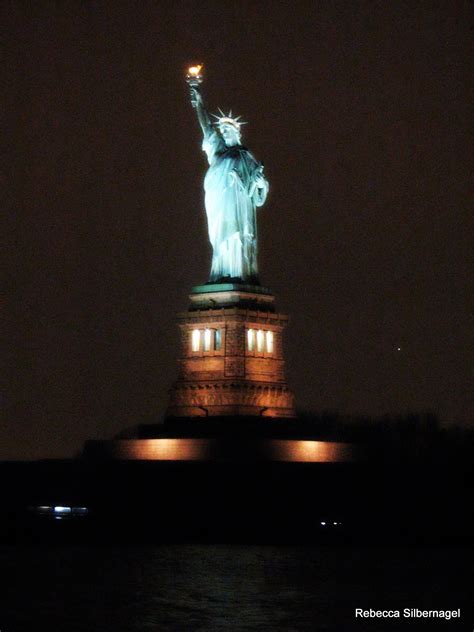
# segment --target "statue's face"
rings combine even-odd
[[[240,142],[240,134],[238,130],[232,125],[227,124],[223,124],[219,126],[219,128],[222,136],[226,145],[231,146],[238,145]]]

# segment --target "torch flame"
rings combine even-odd
[[[188,71],[188,75],[194,77],[198,77],[203,66],[202,65],[198,65],[189,67]]]

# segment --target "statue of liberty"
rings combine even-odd
[[[241,144],[241,138],[239,117],[233,118],[231,112],[227,116],[221,111],[221,116],[215,116],[217,123],[212,123],[205,107],[199,86],[202,80],[199,74],[200,67],[190,68],[187,79],[191,93],[191,102],[196,111],[203,134],[202,148],[207,154],[209,167],[204,180],[205,200],[209,237],[213,250],[212,264],[209,283],[238,282],[258,284],[256,207],[262,206],[267,198],[269,186],[263,172],[263,164],[256,161],[248,149]]]

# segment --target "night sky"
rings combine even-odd
[[[247,121],[243,141],[264,165],[271,189],[268,201],[259,212],[260,281],[275,292],[280,310],[292,316],[285,340],[288,379],[301,410],[377,415],[432,411],[446,424],[471,424],[473,419],[469,369],[472,364],[469,335],[470,235],[468,194],[469,154],[468,109],[470,8],[468,2],[407,2],[166,2],[5,2],[2,21],[7,33],[7,157],[3,179],[8,205],[6,238],[6,380],[1,392],[5,416],[0,432],[0,459],[66,456],[76,453],[86,438],[107,438],[125,427],[161,420],[175,373],[179,338],[174,314],[187,308],[190,287],[206,281],[211,264],[201,183],[207,166],[183,74],[189,62],[202,61],[206,65],[204,90],[209,110],[230,109]]]

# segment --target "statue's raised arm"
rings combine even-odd
[[[199,123],[201,127],[205,138],[212,133],[212,125],[209,114],[205,108],[203,98],[200,89],[198,85],[191,85],[190,88],[191,103],[196,112],[198,119]]]
[[[239,117],[233,117],[231,112],[226,116],[221,110],[214,125],[205,106],[199,85],[202,81],[201,66],[189,68],[187,80],[190,89],[191,101],[204,135],[202,147],[207,155],[209,166],[204,182],[206,212],[208,223],[209,238],[213,249],[212,264],[209,283],[233,283],[258,284],[256,208],[263,205],[267,197],[269,186],[263,171],[263,164],[258,162],[246,147],[242,146],[240,129],[243,124]]]

